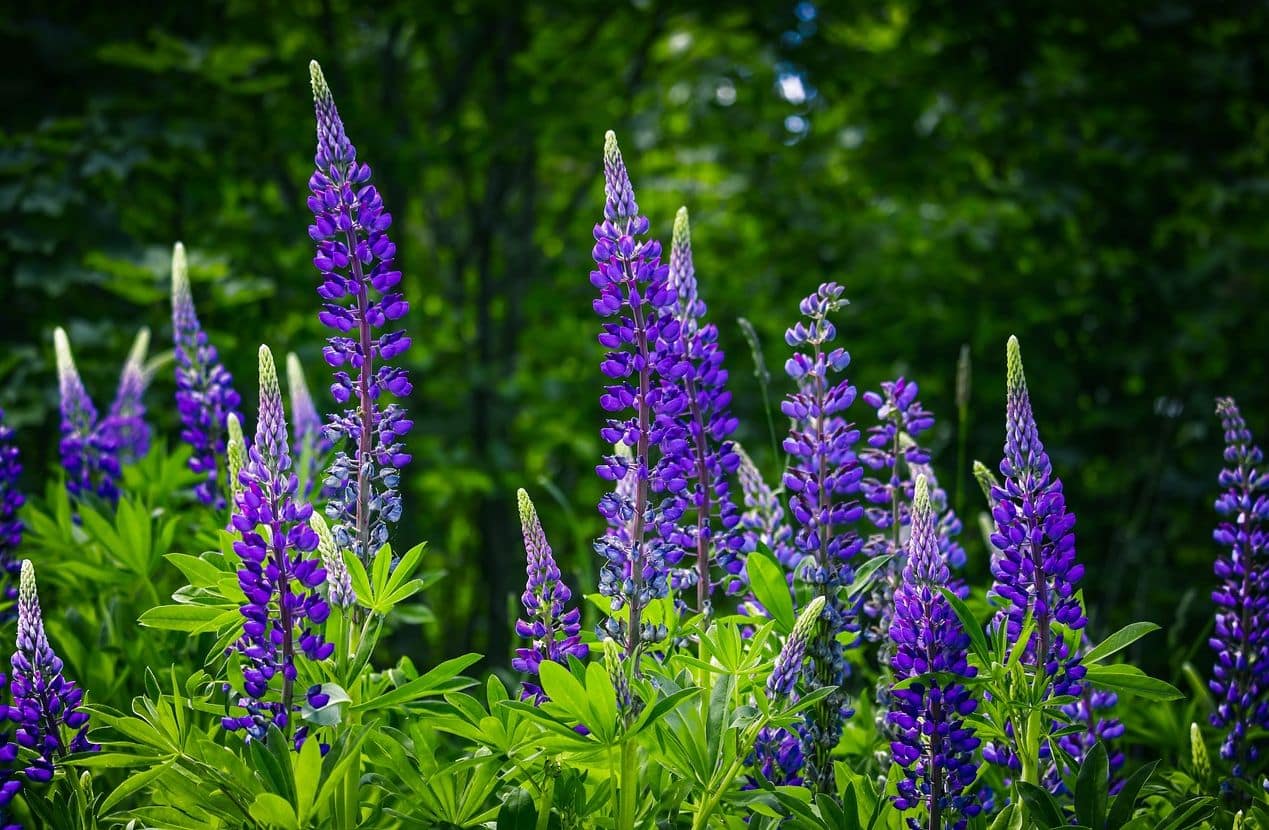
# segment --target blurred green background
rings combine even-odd
[[[1170,648],[1152,659],[1182,659],[1206,625],[1220,431],[1212,413],[1215,394],[1237,395],[1254,429],[1269,437],[1264,306],[1269,280],[1269,6],[1247,2],[895,2],[791,3],[545,2],[367,3],[316,1],[161,4],[38,3],[0,19],[0,277],[3,288],[0,402],[20,432],[32,491],[55,456],[57,417],[50,331],[67,326],[89,388],[104,408],[135,327],[150,325],[160,346],[170,337],[167,279],[171,243],[189,246],[199,312],[253,410],[255,344],[299,352],[322,404],[327,406],[305,197],[314,143],[307,60],[320,59],[361,158],[371,164],[390,211],[408,298],[415,388],[406,514],[397,541],[431,540],[431,561],[451,574],[428,598],[438,615],[417,648],[432,655],[477,649],[504,663],[523,572],[513,492],[528,487],[575,587],[593,590],[599,371],[589,271],[590,229],[602,210],[600,153],[605,129],[618,131],[643,209],[664,239],[680,203],[692,210],[698,278],[727,350],[743,440],[773,479],[777,468],[738,315],[754,321],[781,394],[782,336],[801,297],[827,278],[844,283],[853,302],[838,326],[861,391],[899,372],[916,379],[940,424],[932,439],[943,484],[980,504],[973,481],[956,480],[954,379],[958,350],[968,343],[974,360],[969,456],[997,465],[1002,441],[1004,341],[1020,336],[1039,423],[1075,512],[1095,630],[1143,617],[1170,627]],[[147,403],[170,441],[176,437],[170,372],[156,379]],[[972,515],[965,534],[980,584],[986,567]]]

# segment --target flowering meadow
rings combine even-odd
[[[328,330],[320,365],[302,365],[283,330],[257,332],[256,376],[234,376],[200,320],[185,247],[175,241],[171,261],[171,360],[151,358],[152,332],[139,331],[112,390],[86,386],[66,330],[53,333],[61,419],[55,466],[22,471],[29,445],[0,418],[0,560],[4,591],[0,642],[10,657],[0,712],[0,826],[36,828],[495,828],[499,830],[795,830],[1269,829],[1269,765],[1260,756],[1269,720],[1269,472],[1245,414],[1230,397],[1212,402],[1225,445],[1222,471],[1193,509],[1211,517],[1209,673],[1188,667],[1178,688],[1126,659],[1165,642],[1157,624],[1141,621],[1094,637],[1087,623],[1105,588],[1084,576],[1077,515],[1096,509],[1047,453],[1018,338],[1002,341],[998,455],[978,461],[935,456],[927,443],[937,417],[921,404],[919,378],[897,377],[866,390],[853,383],[852,332],[838,327],[852,289],[849,277],[808,278],[779,345],[738,322],[750,353],[724,355],[708,267],[694,263],[689,205],[673,216],[646,216],[615,134],[602,138],[602,183],[594,182],[590,274],[595,340],[575,347],[593,369],[601,534],[586,543],[594,579],[568,579],[559,554],[577,540],[544,524],[534,504],[556,496],[532,480],[516,493],[525,567],[509,673],[484,670],[476,653],[420,666],[396,647],[447,602],[446,579],[423,543],[398,532],[403,515],[438,509],[406,499],[401,480],[421,430],[405,405],[415,390],[404,356],[430,333],[403,327],[411,302],[395,260],[394,220],[352,122],[344,122],[320,65],[310,64],[316,131],[314,169],[307,180],[314,316]],[[771,437],[772,453],[751,454],[738,442],[732,378],[755,372],[768,418],[744,434]],[[970,579],[968,538],[990,554],[989,580]],[[174,400],[152,394],[157,372],[174,377]],[[161,434],[153,413],[172,411],[180,434]],[[980,485],[957,510],[955,476]],[[958,397],[969,395],[969,354],[962,356]],[[335,402],[324,412],[309,384]]]

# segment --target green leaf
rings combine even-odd
[[[1120,830],[1132,817],[1135,810],[1136,802],[1141,790],[1160,762],[1155,760],[1136,770],[1125,782],[1119,794],[1115,797],[1108,814],[1106,824],[1106,830]]]
[[[284,828],[284,830],[298,830],[299,824],[294,811],[289,803],[281,797],[272,793],[260,793],[249,807],[249,816],[258,822],[274,827]]]
[[[971,641],[972,648],[984,666],[990,665],[990,649],[981,625],[963,600],[947,588],[940,589],[965,629]]]
[[[530,794],[524,788],[516,788],[507,794],[497,815],[496,830],[535,830],[538,814]]]
[[[106,797],[99,809],[100,814],[105,815],[115,806],[134,794],[143,790],[153,781],[158,778],[170,768],[168,764],[161,764],[135,773],[127,778]]]
[[[1137,622],[1126,626],[1108,637],[1102,642],[1088,651],[1081,659],[1081,663],[1087,666],[1096,664],[1118,652],[1150,633],[1160,630],[1160,626],[1149,622]]]
[[[1019,780],[1016,785],[1027,812],[1043,827],[1057,827],[1064,824],[1061,810],[1051,795],[1045,790],[1031,783]]]
[[[334,726],[342,721],[342,706],[352,700],[340,685],[333,683],[324,683],[321,687],[321,692],[329,697],[328,703],[317,710],[308,704],[307,694],[300,708],[302,720],[320,726]]]
[[[1170,684],[1147,675],[1138,667],[1127,664],[1095,665],[1087,667],[1086,681],[1104,689],[1136,695],[1148,700],[1159,701],[1169,701],[1183,698],[1183,694]]]
[[[1015,804],[1009,804],[1000,812],[990,826],[989,830],[1022,830],[1023,826],[1023,811]]]
[[[1109,775],[1108,755],[1104,743],[1098,741],[1088,753],[1077,774],[1074,797],[1076,816],[1079,822],[1090,827],[1101,828],[1105,821],[1108,797]]]
[[[539,676],[542,687],[550,699],[552,709],[561,709],[567,714],[566,719],[584,723],[591,719],[592,711],[587,701],[587,693],[581,682],[566,668],[552,661],[545,661],[539,668]]]
[[[372,589],[368,575],[364,566],[359,557],[347,549],[342,552],[354,592],[359,604],[365,607],[370,608],[375,598],[375,593]]]
[[[169,553],[164,556],[168,561],[180,570],[190,584],[196,587],[205,588],[215,586],[224,573],[209,562],[201,558],[181,553]]]
[[[795,621],[792,596],[786,578],[785,571],[769,553],[755,551],[747,557],[745,566],[754,595],[775,621],[781,632],[786,634],[792,630]]]
[[[218,624],[218,620],[226,615],[227,610],[237,613],[237,608],[229,609],[222,605],[170,604],[150,608],[141,615],[138,621],[142,626],[164,630],[182,631],[193,634],[214,630]]]
[[[697,695],[701,690],[697,688],[689,688],[677,691],[659,700],[642,713],[631,730],[631,735],[637,735],[648,728],[686,700]]]
[[[467,654],[442,662],[425,674],[391,691],[351,707],[351,711],[362,712],[404,704],[425,696],[438,694],[456,690],[446,684],[466,668],[480,660],[483,655],[477,654]]]

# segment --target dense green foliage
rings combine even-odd
[[[1004,336],[1013,331],[1028,343],[1035,404],[1080,520],[1080,553],[1100,594],[1090,610],[1098,633],[1139,618],[1166,624],[1171,645],[1145,656],[1174,668],[1201,639],[1211,558],[1209,505],[1220,451],[1211,398],[1234,393],[1256,423],[1269,406],[1262,376],[1269,349],[1259,336],[1266,290],[1267,13],[1258,3],[831,3],[800,24],[793,4],[542,3],[352,4],[334,0],[262,8],[250,3],[141,7],[43,3],[0,21],[5,121],[0,138],[0,264],[5,301],[0,401],[21,433],[32,487],[54,454],[56,417],[50,330],[66,325],[90,389],[108,390],[137,324],[167,338],[166,264],[173,239],[187,244],[202,315],[244,390],[251,390],[255,344],[263,339],[317,366],[320,337],[303,199],[313,137],[304,66],[320,57],[394,214],[414,337],[413,453],[402,539],[430,538],[429,567],[448,569],[446,599],[426,633],[432,658],[475,648],[504,664],[521,560],[513,492],[521,484],[553,489],[560,501],[538,500],[574,584],[593,585],[597,372],[587,254],[599,204],[599,145],[605,128],[620,130],[640,174],[640,200],[663,237],[679,203],[693,209],[698,271],[714,320],[752,319],[777,370],[796,300],[822,278],[843,281],[853,301],[841,324],[861,389],[901,370],[921,383],[926,403],[940,418],[936,463],[949,485],[955,472],[953,379],[961,343],[975,358],[968,454],[994,464],[1000,452]],[[735,325],[722,325],[745,442],[768,471],[773,467],[746,347]],[[155,415],[174,442],[170,375],[162,372],[149,393]],[[971,537],[971,569],[983,576],[983,547]],[[954,487],[977,495],[963,470]]]

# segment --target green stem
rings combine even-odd
[[[627,739],[622,746],[622,754],[621,775],[619,785],[620,790],[619,797],[618,830],[634,830],[637,807],[638,778],[637,757],[637,748],[633,740]]]
[[[554,790],[554,778],[548,770],[544,770],[544,782],[542,788],[542,795],[538,810],[535,830],[548,830],[550,816],[553,804]]]

